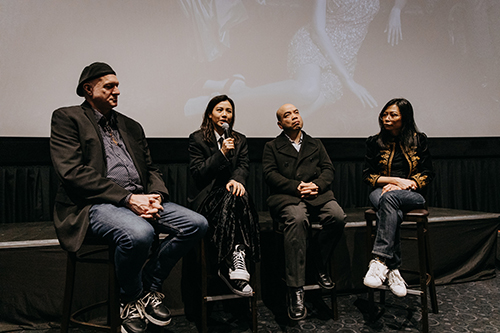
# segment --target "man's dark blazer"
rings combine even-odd
[[[319,139],[314,139],[302,131],[303,139],[300,152],[295,149],[283,131],[279,136],[265,145],[262,160],[264,176],[266,182],[270,188],[271,194],[266,201],[273,214],[278,214],[286,206],[292,204],[296,205],[302,200],[313,206],[319,206],[331,200],[335,199],[330,186],[333,181],[335,171],[327,152],[322,143]],[[319,194],[314,198],[301,199],[297,188],[301,181],[315,183],[319,188]]]
[[[225,185],[231,178],[245,186],[249,171],[249,162],[247,141],[245,135],[233,131],[238,137],[238,141],[235,142],[235,148],[231,153],[230,158],[225,157],[218,147],[215,138],[215,134],[212,134],[209,142],[203,140],[203,134],[201,129],[192,133],[189,137],[189,151],[190,159],[189,166],[191,175],[194,182],[189,188],[188,203],[193,210],[198,210],[201,204],[208,195],[216,181],[222,181]]]
[[[55,199],[54,222],[58,238],[63,248],[68,251],[77,251],[80,247],[86,234],[89,223],[89,209],[92,204],[107,203],[119,205],[130,192],[106,177],[107,171],[105,150],[99,128],[92,108],[89,103],[85,102],[79,106],[64,107],[54,111],[52,115],[51,126],[50,149],[53,165],[61,183]],[[139,174],[145,193],[161,193],[166,201],[168,197],[168,191],[158,170],[153,167],[148,146],[143,129],[140,124],[115,110],[118,130]]]

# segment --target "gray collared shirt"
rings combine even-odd
[[[298,143],[293,140],[285,133],[286,137],[287,137],[294,148],[299,152],[303,141],[303,134],[301,131],[301,135]]]
[[[118,130],[116,115],[112,112],[109,122],[101,113],[94,109],[94,113],[102,136],[106,155],[107,174],[107,178],[112,180],[116,183],[132,193],[137,194],[143,193],[144,189],[138,172],[129,153],[128,152]]]

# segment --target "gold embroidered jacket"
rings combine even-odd
[[[366,141],[366,146],[365,165],[363,171],[363,180],[373,187],[377,187],[377,181],[380,176],[391,176],[393,161],[395,150],[395,145],[401,143],[397,142],[391,142],[385,147],[381,147],[377,141],[378,134],[369,137]],[[404,156],[409,166],[409,173],[406,178],[414,180],[418,186],[418,191],[422,190],[430,183],[434,176],[431,157],[428,150],[427,137],[424,133],[416,133],[416,145],[412,147],[408,152],[401,147]]]

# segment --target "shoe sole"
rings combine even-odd
[[[218,274],[221,279],[222,279],[232,292],[239,296],[248,297],[253,295],[253,290],[248,293],[243,292],[233,288],[230,283],[221,273],[219,269]]]
[[[363,279],[363,284],[368,287],[371,288],[378,288],[382,286],[384,282],[383,280],[381,283],[374,285],[376,284],[371,284],[367,283],[365,279]]]
[[[304,307],[304,312],[303,316],[295,318],[293,318],[288,310],[287,311],[287,312],[289,319],[296,321],[302,320],[306,318],[307,316],[307,308]],[[288,304],[287,307],[288,309]]]
[[[322,288],[326,290],[331,290],[335,288],[335,284],[331,285],[332,286],[327,286],[323,285],[320,281],[318,281],[318,285]]]
[[[303,316],[295,318],[292,317],[289,311],[289,304],[290,300],[287,292],[286,302],[287,300],[287,314],[290,320],[298,321],[301,320],[305,319],[307,316],[307,309],[304,305],[304,312]]]
[[[171,318],[166,321],[163,321],[156,319],[153,317],[147,314],[145,314],[145,315],[149,322],[150,322],[155,325],[160,326],[166,326],[171,323]]]
[[[123,333],[130,333],[122,326],[120,326],[120,332]],[[147,332],[147,325],[146,328],[145,332]]]
[[[397,293],[392,292],[394,295],[401,298],[406,296],[408,294],[401,295],[395,294]]]
[[[404,297],[408,294],[407,293],[406,290],[404,294],[398,294],[390,288],[389,288],[390,290],[395,296],[400,297]]]

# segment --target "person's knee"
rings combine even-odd
[[[326,214],[322,216],[323,222],[323,227],[330,227],[338,229],[343,229],[345,225],[346,215],[345,213],[335,200],[327,203],[323,209],[325,210]]]
[[[288,215],[285,221],[286,228],[289,229],[307,229],[308,225],[308,217],[306,213],[297,211],[292,214]]]
[[[137,226],[132,230],[122,236],[121,243],[122,247],[126,247],[136,249],[142,248],[145,249],[149,249],[154,241],[155,235],[155,231],[153,227],[148,223],[146,224],[142,224]]]
[[[204,236],[208,229],[208,222],[206,218],[202,215],[201,214],[197,214],[193,217],[192,221],[194,232],[200,239]]]
[[[206,218],[202,215],[193,211],[187,211],[183,218],[184,218],[186,222],[182,228],[181,234],[186,237],[200,239],[204,236],[208,229],[208,222]]]
[[[345,219],[345,214],[340,215],[339,213],[337,216],[333,216],[330,220],[323,224],[323,229],[335,230],[337,232],[342,232],[346,224]]]
[[[399,203],[398,194],[398,190],[393,190],[395,191],[390,191],[385,193],[381,196],[379,204],[381,208],[388,207],[395,207],[395,208],[399,207]]]

